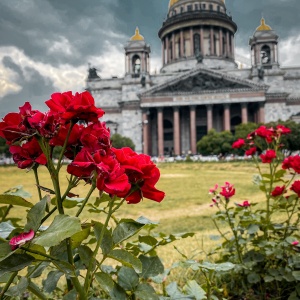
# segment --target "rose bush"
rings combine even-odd
[[[142,216],[138,220],[126,219],[119,219],[113,215],[124,203],[135,204],[146,198],[160,203],[166,194],[155,187],[160,177],[160,172],[147,155],[138,154],[129,148],[115,149],[111,146],[110,133],[104,122],[98,121],[104,114],[103,110],[96,107],[93,97],[88,92],[78,93],[54,93],[46,103],[50,111],[42,112],[33,109],[28,101],[15,113],[9,113],[0,123],[0,136],[6,140],[14,161],[20,169],[33,170],[40,200],[34,205],[25,199],[28,195],[20,188],[13,189],[0,196],[0,204],[6,204],[0,208],[0,282],[4,283],[0,293],[0,299],[19,299],[26,290],[39,299],[159,299],[153,287],[148,279],[164,273],[164,267],[156,253],[156,248],[192,234],[153,236],[152,229],[158,225]],[[72,161],[66,166],[69,174],[67,190],[61,190],[60,174],[64,156]],[[42,167],[46,167],[52,182],[52,187],[40,186],[38,170]],[[22,220],[9,218],[9,212],[19,206],[30,208],[26,217]],[[91,185],[88,194],[81,198],[71,192],[80,182]],[[81,220],[80,215],[85,208],[91,213],[91,220]],[[52,156],[55,151],[59,151],[58,159],[55,164]],[[67,213],[69,208],[78,208],[73,216]],[[104,216],[104,223],[99,222],[99,214]],[[108,259],[116,262],[106,265]],[[43,274],[43,280],[35,280]],[[143,228],[147,234],[139,233]],[[112,220],[116,226],[110,225]]]

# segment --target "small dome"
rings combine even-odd
[[[136,26],[135,35],[134,35],[129,39],[132,41],[144,41],[144,38],[141,34],[140,36],[139,30],[138,26],[137,28]]]
[[[263,17],[261,20],[261,25],[255,29],[257,30],[255,31],[268,31],[272,30],[272,28],[266,24],[265,25],[265,21]]]

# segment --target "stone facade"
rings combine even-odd
[[[160,74],[150,74],[149,70],[151,49],[137,29],[134,36],[125,44],[125,78],[102,79],[97,76],[89,76],[87,80],[87,88],[93,95],[97,104],[106,111],[104,118],[113,133],[119,133],[132,139],[136,146],[136,151],[152,155],[176,155],[184,153],[196,154],[196,142],[211,129],[233,131],[237,124],[251,122],[265,122],[292,119],[298,122],[300,118],[300,93],[298,89],[300,82],[300,69],[281,67],[278,60],[279,38],[263,18],[249,41],[252,67],[248,69],[238,69],[234,57],[234,35],[238,27],[226,12],[226,7],[223,0],[170,0],[169,9],[166,20],[159,31],[159,36],[162,42],[162,68]]]

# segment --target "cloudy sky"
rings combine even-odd
[[[97,68],[99,75],[103,78],[114,76],[122,76],[124,72],[124,52],[123,47],[126,42],[134,33],[135,27],[139,26],[141,33],[152,47],[151,62],[152,72],[160,70],[160,43],[157,33],[167,13],[169,0],[0,0],[0,118],[10,111],[18,111],[18,107],[26,101],[30,101],[35,109],[45,110],[44,101],[48,99],[53,92],[60,91],[83,91],[87,74],[88,63]],[[226,0],[227,9],[239,27],[236,36],[236,51],[240,56],[249,57],[248,39],[260,23],[261,15],[266,19],[266,23],[274,29],[280,37],[280,59],[281,65],[294,66],[300,66],[300,5],[299,0]]]

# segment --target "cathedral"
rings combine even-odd
[[[235,126],[241,123],[254,122],[261,123],[280,120],[297,119],[300,115],[300,92],[296,92],[300,84],[300,68],[286,67],[280,66],[278,59],[278,51],[280,47],[279,37],[263,18],[258,26],[249,40],[249,51],[251,51],[251,65],[247,68],[239,68],[235,59],[235,34],[238,26],[227,12],[224,0],[170,0],[167,16],[158,33],[161,43],[162,68],[158,74],[150,74],[150,46],[137,28],[134,34],[124,46],[125,74],[123,78],[116,77],[105,79],[99,77],[95,69],[90,68],[86,89],[90,91],[94,97],[97,105],[104,109],[106,113],[103,119],[112,132],[131,138],[136,146],[136,151],[154,156],[190,154],[197,154],[196,143],[212,128],[218,131],[228,130],[234,132]]]

